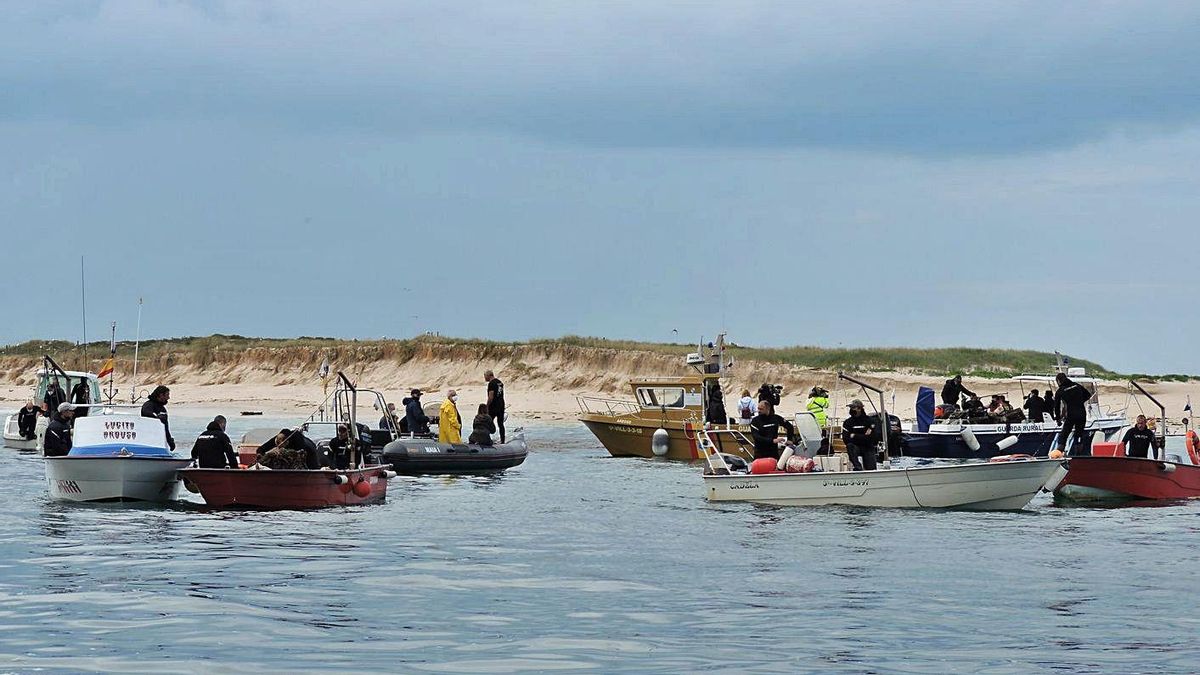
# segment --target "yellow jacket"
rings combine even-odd
[[[461,421],[456,407],[453,401],[446,399],[442,404],[439,411],[439,442],[446,443],[461,443]]]
[[[819,427],[824,428],[827,422],[827,411],[830,404],[828,398],[823,396],[816,396],[809,399],[806,407],[809,412],[813,413]]]

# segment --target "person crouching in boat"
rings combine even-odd
[[[43,444],[44,456],[49,457],[58,457],[68,455],[72,447],[72,420],[74,416],[74,409],[71,403],[63,402],[58,405],[57,411],[52,417],[46,431]]]
[[[489,447],[493,445],[491,434],[496,432],[496,427],[491,416],[490,416],[487,404],[480,404],[478,408],[478,412],[473,421],[473,430],[468,440],[469,444]]]
[[[842,438],[847,448],[848,455],[855,471],[872,471],[877,469],[876,456],[876,448],[878,436],[875,432],[873,420],[866,415],[863,403],[856,398],[849,405],[849,415],[843,422]]]
[[[337,436],[329,441],[329,447],[333,462],[336,468],[341,469],[347,469],[351,468],[351,455],[355,445],[350,435],[348,426],[344,424],[339,424],[337,430]],[[362,457],[355,458],[357,464],[361,465]]]
[[[18,411],[18,432],[22,439],[31,440],[36,437],[36,425],[40,412],[31,399],[25,406]]]
[[[795,436],[794,426],[784,418],[772,412],[772,403],[767,400],[759,400],[758,405],[758,415],[753,418],[750,423],[751,436],[754,443],[754,459],[765,458],[779,459],[781,451],[781,441],[790,440]],[[778,436],[781,425],[786,429],[786,438],[782,439]]]
[[[1149,450],[1152,446],[1155,451],[1154,459],[1158,459],[1159,441],[1155,433],[1148,425],[1147,419],[1143,414],[1136,417],[1135,426],[1129,429],[1123,437],[1121,442],[1126,448],[1127,457],[1149,458]]]
[[[322,469],[318,448],[298,430],[282,429],[280,432],[263,444],[257,449],[258,463],[266,468],[280,470],[293,470]]]
[[[447,398],[442,404],[439,411],[439,442],[444,443],[461,444],[461,435],[462,421],[456,406],[457,395],[455,390],[449,390]]]
[[[191,456],[199,468],[216,469],[230,468],[239,469],[239,459],[226,432],[226,418],[219,414],[207,426],[205,432],[199,435],[191,450]]]

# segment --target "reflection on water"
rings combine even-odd
[[[226,670],[257,672],[305,671],[498,672],[577,670],[679,673],[711,670],[779,672],[1068,672],[1191,671],[1196,664],[1194,595],[1183,591],[1200,581],[1194,559],[1200,508],[1192,503],[1152,509],[1060,508],[1040,496],[1031,514],[887,511],[858,508],[797,509],[703,502],[698,468],[674,463],[609,459],[580,427],[530,431],[534,449],[525,465],[506,474],[474,478],[396,478],[384,505],[310,512],[212,511],[194,500],[167,508],[126,505],[65,505],[47,501],[40,460],[3,454],[6,514],[0,527],[0,669],[183,672]],[[176,420],[181,436],[200,430],[203,420]]]

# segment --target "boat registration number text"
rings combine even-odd
[[[618,432],[638,435],[642,435],[642,430],[637,427],[629,427],[613,425],[608,425],[609,430]]]

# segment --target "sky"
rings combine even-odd
[[[1061,350],[1125,372],[1200,372],[1196,281],[1200,267],[1200,3],[1190,2],[636,2],[209,2],[4,2],[0,33],[0,283],[8,307],[0,342],[82,337],[80,259],[87,271],[87,337],[134,337],[138,298],[144,298],[143,337],[233,333],[252,336],[406,337],[430,331],[456,336],[513,339],[575,335],[691,342],[725,329],[734,342],[753,345],[968,346]]]

